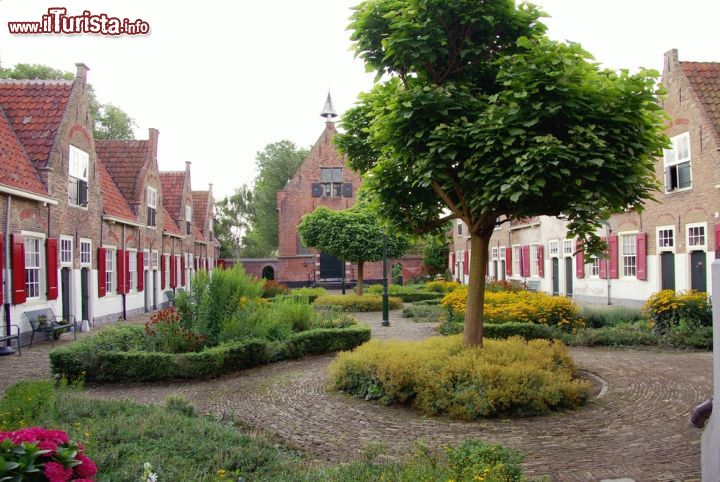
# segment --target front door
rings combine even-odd
[[[320,253],[320,279],[342,279],[342,261],[338,257],[325,253]]]
[[[499,261],[495,260],[493,262],[493,275],[495,280],[497,280],[499,279],[498,266],[498,262]]]
[[[565,288],[566,288],[565,292],[566,296],[571,297],[573,294],[573,275],[572,258],[568,256],[565,260]]]
[[[505,280],[506,274],[506,262],[505,260],[501,260],[500,265],[499,279],[501,280]]]
[[[556,296],[559,295],[559,258],[552,258],[552,294]]]
[[[68,268],[61,268],[61,289],[62,311],[62,318],[65,320],[69,320],[71,313],[70,307],[71,301],[71,270]]]
[[[675,290],[675,270],[674,253],[665,251],[661,253],[661,290]]]
[[[145,269],[143,272],[144,279],[145,301],[145,312],[150,312],[152,304],[151,298],[152,294],[151,291],[152,287],[150,283],[151,275],[151,271]]]
[[[87,268],[83,268],[81,271],[81,312],[82,320],[89,320],[89,276],[90,270]]]
[[[696,251],[691,253],[691,288],[700,292],[707,292],[706,275],[706,253],[703,251]]]

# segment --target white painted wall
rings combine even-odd
[[[715,482],[720,480],[720,436],[720,336],[714,336],[713,345],[713,361],[714,409],[703,433],[701,443],[702,482]],[[715,334],[720,333],[720,260],[715,260],[711,265],[710,273],[716,287],[712,292],[713,316],[713,330]]]

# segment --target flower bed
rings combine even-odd
[[[670,328],[683,324],[690,326],[705,327],[712,326],[712,312],[711,301],[706,293],[694,291],[676,293],[672,290],[663,290],[651,296],[643,306],[643,310],[654,322],[654,332],[660,334],[665,334]]]
[[[564,345],[556,341],[540,340],[526,341],[518,337],[502,340],[486,340],[483,348],[464,348],[461,336],[447,336],[418,341],[386,341],[372,340],[352,352],[340,354],[330,367],[330,386],[334,389],[386,404],[402,403],[411,405],[428,415],[444,414],[454,418],[472,420],[482,417],[504,415],[541,415],[553,410],[578,407],[585,403],[590,393],[590,383],[573,379],[575,367]]]
[[[351,312],[382,311],[382,297],[378,295],[354,295],[348,294],[346,295],[326,295],[318,297],[315,301],[315,306],[338,306],[342,311]],[[403,303],[401,299],[397,297],[388,297],[389,309],[399,309],[403,307]]]
[[[404,303],[410,303],[420,301],[441,299],[444,295],[441,293],[421,290],[416,287],[396,285],[397,284],[389,284],[388,291],[389,295],[400,298]],[[382,285],[372,285],[367,288],[367,293],[377,295],[382,294]]]

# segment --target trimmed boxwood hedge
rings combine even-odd
[[[510,322],[506,323],[496,324],[487,323],[483,325],[483,336],[487,338],[504,339],[514,336],[521,336],[527,340],[540,339],[557,339],[561,337],[561,333],[552,327],[533,323]],[[454,322],[444,322],[437,330],[442,334],[449,335],[463,332],[463,324]]]
[[[88,338],[50,352],[50,360],[53,373],[71,380],[81,379],[98,382],[144,382],[174,379],[191,379],[215,377],[227,372],[238,370],[285,359],[299,358],[303,356],[352,349],[370,339],[370,329],[364,325],[343,328],[315,329],[294,334],[285,342],[271,342],[255,339],[221,345],[198,352],[179,354],[137,350],[123,351],[102,350]],[[141,333],[142,327],[123,327],[122,332],[136,330]]]
[[[426,292],[416,291],[418,292],[404,293],[393,294],[390,296],[401,298],[404,303],[410,303],[419,301],[434,300],[438,300],[442,299],[444,295],[441,293],[430,292]]]

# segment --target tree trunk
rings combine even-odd
[[[363,295],[363,291],[364,269],[364,263],[363,261],[359,261],[357,265],[358,266],[357,273],[357,294],[361,296]]]
[[[465,346],[482,346],[483,342],[483,313],[485,293],[485,268],[488,262],[488,250],[490,239],[492,235],[492,229],[485,233],[472,233],[471,240],[471,251],[469,277],[468,292],[466,307],[464,329],[464,342]]]

